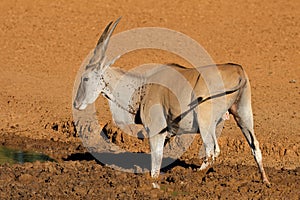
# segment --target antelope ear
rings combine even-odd
[[[88,67],[89,66],[94,66],[96,63],[98,67],[100,64],[101,66],[101,62],[103,62],[105,55],[106,50],[111,36],[114,30],[121,19],[121,17],[120,17],[114,22],[115,23],[111,22],[108,24],[100,37],[94,50],[94,54],[92,58],[90,59]],[[111,24],[112,26],[110,30],[110,28]]]
[[[106,63],[105,62],[102,63],[105,63],[105,64],[101,66],[101,70],[104,71],[109,67],[115,63],[117,59],[118,60],[121,56],[122,55],[119,55],[117,56],[111,60]]]
[[[109,66],[110,66],[114,64],[116,61],[117,60],[122,56],[120,55],[117,56],[111,60],[109,61],[104,65]]]

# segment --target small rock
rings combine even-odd
[[[85,188],[84,187],[76,186],[73,188],[73,191],[79,194],[83,194],[81,195],[87,194],[87,192]]]
[[[291,156],[296,156],[296,152],[290,149],[286,149],[286,155]]]
[[[134,173],[143,173],[143,169],[139,166],[138,165],[134,165]]]
[[[18,179],[20,182],[24,182],[29,183],[27,182],[32,182],[33,178],[33,176],[29,174],[21,174],[18,178]]]
[[[281,146],[279,150],[279,154],[282,158],[286,153],[286,149],[282,147]]]
[[[29,168],[33,168],[33,163],[29,162],[25,162],[24,165],[24,167]]]
[[[296,83],[296,81],[297,80],[293,79],[288,82],[290,83]]]

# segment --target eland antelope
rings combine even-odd
[[[132,124],[137,123],[135,119],[139,118],[149,137],[151,153],[151,176],[156,179],[159,175],[163,156],[163,149],[166,138],[181,133],[200,132],[203,142],[205,150],[205,158],[200,168],[202,170],[207,168],[220,153],[220,149],[217,141],[216,132],[216,127],[224,118],[228,112],[233,115],[237,123],[244,135],[250,147],[261,174],[263,182],[270,184],[263,167],[262,160],[262,154],[257,140],[254,134],[253,123],[253,117],[251,105],[251,94],[249,80],[244,70],[240,65],[234,64],[222,64],[193,68],[187,68],[174,64],[164,65],[146,75],[136,74],[132,73],[128,75],[131,80],[131,84],[126,84],[119,81],[127,72],[111,66],[118,57],[106,62],[106,51],[110,38],[120,19],[120,17],[117,21],[109,23],[102,34],[94,50],[93,55],[86,66],[73,103],[74,107],[79,110],[84,110],[88,104],[92,104],[101,93],[108,100],[111,112],[115,121],[121,121],[125,124]],[[177,93],[166,87],[155,82],[163,78],[167,85],[175,86],[175,90],[182,91]],[[186,88],[185,84],[171,75],[173,71],[185,79],[191,87]],[[132,90],[135,90],[135,97],[128,102],[124,96],[128,93],[132,94]],[[133,117],[127,118],[117,112],[125,112]],[[218,84],[215,78],[217,74],[222,80],[222,84]],[[115,91],[116,87],[122,88],[122,91]]]

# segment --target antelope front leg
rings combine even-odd
[[[164,143],[166,135],[166,133],[162,134],[157,134],[149,138],[150,142],[151,154],[151,177],[155,179],[159,177],[161,165],[162,163],[163,153]],[[155,188],[159,188],[159,186],[157,183],[153,183],[153,187]]]
[[[151,156],[151,177],[154,178],[158,178],[162,161],[163,155],[163,151],[164,143],[166,135],[164,134],[157,134],[153,136],[152,136],[148,139],[150,140]]]

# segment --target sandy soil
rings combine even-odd
[[[55,158],[57,162],[31,163],[0,166],[0,199],[19,198],[33,199],[50,198],[145,199],[174,199],[178,198],[195,199],[199,198],[206,199],[299,199],[300,147],[300,41],[300,2],[292,0],[288,1],[187,1],[110,1],[59,1],[6,0],[0,2],[0,135],[0,144],[12,147],[43,152]],[[256,135],[261,144],[267,173],[273,186],[268,188],[262,184],[249,148],[233,120],[228,121],[220,139],[221,155],[213,168],[207,172],[198,172],[194,169],[201,163],[197,156],[201,142],[199,138],[175,165],[166,170],[159,180],[162,189],[152,189],[149,174],[136,174],[121,172],[96,162],[83,146],[74,127],[72,119],[72,90],[76,75],[81,63],[94,46],[103,29],[109,21],[117,19],[119,15],[123,17],[115,32],[119,32],[134,28],[152,26],[169,28],[188,35],[200,43],[208,52],[216,63],[235,62],[244,66],[250,78],[252,88]],[[147,141],[133,140],[111,125],[110,114],[106,103],[102,98],[98,102],[100,122],[104,124],[109,123],[108,129],[114,136],[119,145],[133,151],[147,152]],[[142,63],[156,62],[163,63],[182,61],[172,55],[162,55],[158,52],[149,50],[148,52],[133,52],[118,61],[118,65],[127,70]]]

